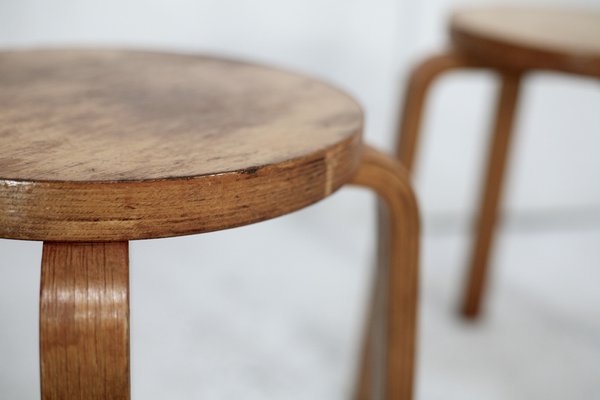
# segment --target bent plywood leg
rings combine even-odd
[[[375,296],[372,296],[368,311],[366,322],[366,328],[363,337],[359,363],[359,367],[355,389],[353,396],[353,400],[369,400],[374,398],[373,394],[374,390],[373,388],[374,384],[373,379],[374,372],[372,371],[374,352],[371,347],[374,340],[373,336],[374,336],[373,328],[375,324],[374,311],[376,302],[375,300]],[[379,292],[376,284],[372,294]]]
[[[463,68],[470,68],[477,67],[478,65],[453,52],[437,55],[429,58],[417,66],[412,72],[409,78],[408,85],[404,95],[403,107],[403,111],[400,117],[397,134],[397,156],[402,163],[409,171],[413,170],[415,155],[421,127],[422,117],[427,92],[434,79],[443,73],[454,69]]]
[[[502,191],[508,151],[513,128],[513,124],[521,77],[519,73],[503,73],[493,131],[493,135],[489,152],[487,170],[484,179],[479,213],[475,228],[476,236],[473,246],[462,307],[462,312],[466,317],[473,318],[479,314],[481,304],[481,300],[486,284],[489,257],[497,219],[499,201]]]
[[[375,305],[384,306],[383,324],[377,324],[369,329],[371,338],[378,339],[377,328],[383,326],[383,342],[379,340],[383,351],[374,351],[377,340],[366,341],[368,346],[364,356],[361,376],[371,376],[360,381],[362,386],[378,382],[373,375],[373,362],[381,361],[385,370],[383,390],[364,386],[359,388],[359,394],[370,399],[373,392],[378,392],[386,399],[403,400],[412,399],[413,390],[417,320],[419,223],[417,204],[405,170],[397,161],[371,148],[367,148],[353,183],[373,189],[379,195],[379,265],[377,281],[381,292],[376,294],[384,301],[374,302]],[[375,323],[378,318],[371,318]]]
[[[369,304],[365,331],[361,351],[360,367],[354,400],[361,400],[382,399],[384,380],[383,368],[385,367],[386,338],[385,327],[388,294],[386,277],[388,273],[387,258],[384,254],[387,250],[388,246],[384,244],[387,233],[385,231],[389,224],[382,224],[380,219],[378,225],[379,229],[378,238],[384,240],[378,240],[378,258],[374,278],[374,283]]]
[[[128,242],[96,243],[61,243],[45,242],[43,246],[40,309],[40,352],[42,400],[65,400],[78,399],[93,400],[130,399],[129,342]]]

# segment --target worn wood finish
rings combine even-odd
[[[378,396],[396,400],[411,400],[413,390],[418,271],[418,219],[416,202],[405,171],[396,161],[361,144],[362,109],[348,96],[310,78],[270,68],[215,58],[128,51],[50,51],[0,52],[0,237],[44,241],[40,311],[42,399],[129,399],[128,240],[161,237],[220,230],[279,216],[320,200],[344,184],[351,183],[371,188],[380,196],[380,253],[376,309],[381,318],[371,324],[376,334],[367,349],[364,367],[377,386],[364,379],[365,394],[373,388]]]
[[[42,400],[82,399],[91,400],[125,400],[130,398],[129,347],[128,242],[98,243],[65,243],[45,242],[43,247],[40,310],[40,351]]]
[[[357,395],[359,399],[381,398],[398,400],[411,399],[413,393],[414,371],[416,344],[418,291],[419,221],[417,204],[409,182],[409,176],[403,167],[391,158],[371,148],[367,148],[352,183],[373,189],[379,196],[379,264],[377,280],[380,292],[376,296],[381,300],[375,300],[373,305],[384,310],[385,318],[376,318],[376,310],[369,320],[376,325],[369,327],[364,352],[360,384]],[[372,372],[378,371],[378,363],[382,363],[384,367],[383,388],[377,387],[378,378]],[[383,351],[372,347],[377,342],[382,343]],[[382,328],[384,341],[377,339],[381,336],[376,332]],[[371,397],[375,394],[383,394],[383,396]]]
[[[453,15],[450,25],[450,33],[454,47],[470,57],[501,68],[515,70],[544,69],[600,77],[600,10],[514,8],[475,8],[458,11]]]
[[[0,53],[0,234],[4,238],[62,241],[113,241],[172,236],[217,230],[256,222],[288,213],[322,199],[352,178],[361,153],[362,110],[350,97],[327,85],[301,75],[241,62],[198,56],[126,51],[51,50]]]
[[[479,313],[481,305],[481,299],[487,282],[488,266],[499,211],[498,207],[504,185],[504,179],[511,140],[521,80],[520,74],[504,73],[502,76],[489,152],[487,159],[488,164],[486,174],[483,179],[481,201],[479,213],[475,228],[476,237],[473,245],[462,307],[463,314],[470,318],[476,317]]]

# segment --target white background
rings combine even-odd
[[[345,189],[323,203],[287,217],[256,226],[208,235],[132,243],[132,370],[134,398],[220,398],[331,399],[348,394],[373,244],[372,197],[359,189]],[[266,0],[94,1],[90,0],[20,1],[0,1],[0,44],[1,48],[77,45],[140,47],[214,53],[287,67],[325,79],[349,91],[363,104],[367,115],[365,138],[380,148],[392,151],[399,100],[410,66],[446,45],[445,20],[459,1],[325,0],[284,1]],[[517,339],[506,333],[530,318],[526,311],[514,317],[514,308],[525,307],[521,302],[505,302],[482,333],[458,326],[451,312],[460,277],[466,230],[473,212],[496,81],[487,73],[459,73],[447,74],[432,89],[415,182],[425,222],[423,344],[419,391],[421,398],[565,398],[573,393],[583,396],[600,391],[600,345],[597,340],[580,349],[567,347],[544,365],[561,377],[564,357],[574,356],[573,383],[562,385],[537,370],[530,360],[573,341],[570,333],[543,341],[548,326],[535,323]],[[500,264],[508,264],[505,282],[529,282],[523,292],[540,291],[550,314],[558,308],[557,291],[570,283],[561,272],[582,265],[567,297],[574,307],[564,313],[598,320],[598,297],[592,293],[599,278],[592,267],[600,260],[595,232],[600,229],[600,86],[597,81],[541,72],[528,78],[521,102],[505,204],[507,233]],[[37,370],[37,298],[41,244],[1,240],[0,245],[0,399],[31,399],[40,391]],[[534,5],[600,6],[599,0],[530,1]],[[484,350],[505,342],[507,349],[480,358],[472,351],[479,345]],[[525,365],[522,382],[505,371]],[[448,348],[454,346],[469,355],[463,364]],[[433,327],[455,341],[445,347]],[[508,345],[518,340],[528,344],[523,352]],[[576,232],[565,239],[562,231]],[[527,265],[536,272],[522,272]],[[543,285],[538,277],[549,276]],[[512,354],[499,361],[502,353]]]

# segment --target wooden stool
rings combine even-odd
[[[551,70],[592,77],[600,78],[600,13],[581,11],[501,8],[497,9],[473,9],[456,12],[450,22],[451,50],[427,59],[412,72],[405,98],[403,115],[399,128],[398,157],[410,172],[413,166],[426,93],[433,80],[444,72],[460,69],[488,69],[496,71],[500,75],[501,84],[483,188],[478,219],[475,226],[476,236],[473,246],[467,283],[462,304],[462,313],[471,319],[478,315],[482,296],[485,288],[489,256],[494,234],[506,166],[506,162],[519,90],[523,76],[528,72],[536,70]]]
[[[0,52],[0,238],[43,241],[40,311],[40,347],[42,399],[130,399],[129,342],[128,241],[210,232],[266,220],[297,210],[325,198],[347,183],[374,189],[385,206],[380,208],[380,262],[376,310],[388,317],[373,323],[368,338],[378,338],[377,328],[384,332],[383,354],[370,349],[375,339],[366,342],[357,398],[366,399],[375,386],[372,369],[385,369],[385,399],[411,399],[415,345],[418,268],[418,214],[408,176],[397,161],[361,143],[363,120],[361,108],[352,98],[321,82],[299,75],[261,66],[208,57],[128,51],[49,51]]]

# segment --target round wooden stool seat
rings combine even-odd
[[[450,29],[452,39],[455,49],[486,64],[494,65],[509,69],[548,69],[585,75],[600,76],[600,13],[581,10],[502,8],[487,8],[483,9],[469,9],[456,12],[451,20]]]
[[[211,57],[128,51],[48,51],[0,52],[0,237],[52,241],[112,241],[162,237],[210,231],[248,224],[284,214],[318,201],[352,179],[361,157],[362,110],[350,97],[329,86],[304,76],[265,67]]]
[[[307,77],[277,69],[211,57],[116,50],[50,50],[0,52],[0,238],[43,240],[40,292],[40,383],[42,400],[77,399],[130,400],[129,278],[129,240],[207,232],[234,227],[279,216],[321,200],[346,183],[372,189],[379,196],[378,264],[354,398],[371,398],[373,393],[384,393],[386,399],[411,400],[413,388],[417,306],[419,230],[418,209],[407,173],[396,160],[362,143],[363,115],[360,107],[352,98],[332,87]]]

